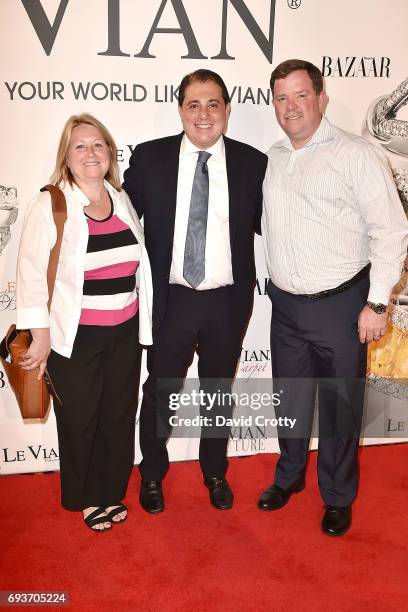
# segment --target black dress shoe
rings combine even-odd
[[[141,505],[145,511],[154,514],[162,512],[164,509],[164,502],[161,481],[147,480],[146,481],[142,481],[141,486],[139,500]]]
[[[288,489],[284,489],[278,486],[273,484],[267,489],[263,492],[258,501],[257,505],[259,509],[269,511],[277,510],[281,508],[286,505],[289,499],[292,494],[303,490],[304,486],[300,486],[295,488]]]
[[[351,526],[351,520],[352,516],[351,511],[351,506],[341,507],[331,506],[327,506],[322,521],[322,529],[325,534],[331,536],[340,536],[346,533]]]
[[[213,506],[218,509],[223,510],[231,509],[233,504],[233,500],[234,498],[233,493],[226,479],[222,477],[212,477],[204,480],[205,486],[209,489],[210,501]]]

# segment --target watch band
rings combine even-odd
[[[387,305],[380,303],[375,303],[368,301],[367,300],[367,305],[371,310],[377,314],[384,314],[387,310]]]

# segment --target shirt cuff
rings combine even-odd
[[[368,296],[367,301],[377,304],[381,304],[388,305],[392,289],[392,287],[380,285],[371,285]]]
[[[48,309],[45,307],[40,308],[23,308],[17,309],[17,320],[16,325],[17,329],[45,328],[50,328],[50,321]]]

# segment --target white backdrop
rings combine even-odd
[[[0,237],[3,248],[0,257],[0,330],[2,334],[15,319],[15,263],[26,204],[47,181],[53,168],[59,135],[68,116],[85,111],[95,114],[110,129],[118,145],[121,170],[126,169],[131,147],[145,140],[181,131],[174,92],[185,73],[205,66],[221,73],[232,95],[232,112],[227,135],[266,151],[280,135],[273,111],[268,85],[271,69],[286,58],[297,57],[310,60],[324,70],[329,98],[327,116],[341,127],[361,134],[369,106],[379,95],[388,94],[406,78],[408,2],[400,0],[257,0],[109,0],[0,0],[2,78],[0,84],[2,155],[0,171],[0,185],[17,190],[17,204],[11,192],[0,191],[6,205],[0,203]],[[58,449],[53,412],[45,423],[21,421],[17,406],[4,374],[0,370],[0,471],[5,473],[55,470],[58,466]],[[255,308],[244,343],[238,374],[242,379],[271,378],[269,347],[270,303],[264,292],[266,272],[260,240],[256,241],[258,286],[255,296]],[[384,425],[384,438],[378,439],[378,427],[366,430],[365,443],[388,442],[407,434],[406,402],[369,390],[367,397],[368,422]],[[230,454],[277,451],[276,439],[264,439],[260,432],[247,430],[241,440],[231,440]],[[171,459],[193,458],[197,456],[197,440],[171,440],[169,444]],[[408,168],[406,156],[392,161]],[[196,371],[193,363],[190,376]]]

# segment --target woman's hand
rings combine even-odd
[[[49,328],[37,328],[30,330],[33,338],[32,342],[29,348],[21,359],[20,364],[24,370],[30,370],[39,368],[38,379],[41,379],[46,368],[47,363],[47,359],[51,351],[50,334]]]

